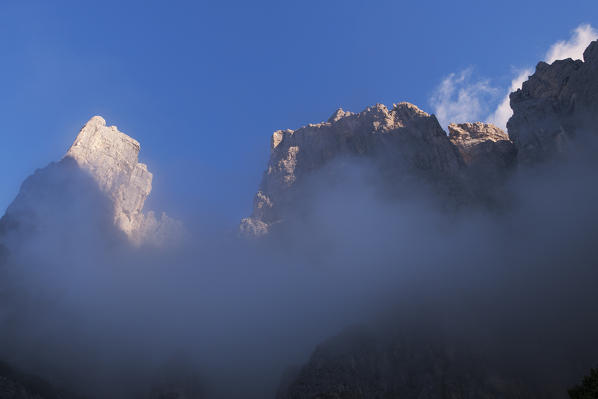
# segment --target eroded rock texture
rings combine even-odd
[[[140,144],[134,139],[119,131],[116,126],[106,126],[105,120],[99,116],[95,116],[84,126],[65,156],[73,158],[81,168],[88,171],[97,182],[101,190],[109,195],[113,202],[115,223],[121,230],[131,237],[137,239],[146,221],[142,211],[144,203],[152,188],[152,175],[148,170],[146,165],[138,162],[138,156],[140,149]]]
[[[339,108],[326,122],[308,125],[297,130],[279,130],[274,133],[271,140],[271,156],[259,189],[255,197],[252,217],[242,220],[241,231],[251,235],[263,235],[275,224],[280,222],[301,197],[297,188],[304,179],[333,160],[346,156],[364,157],[375,162],[382,174],[393,181],[394,185],[400,186],[403,178],[414,178],[448,190],[457,180],[463,164],[461,157],[434,116],[426,113],[410,103],[403,102],[395,105],[390,109],[380,104],[370,107],[359,113],[346,112]]]
[[[598,41],[590,44],[583,54],[584,61],[568,59],[555,61],[550,65],[544,62],[538,63],[535,73],[524,83],[522,88],[510,94],[510,102],[514,113],[507,125],[509,135],[518,150],[518,159],[525,164],[534,163],[553,159],[565,154],[573,139],[580,136],[596,135],[598,131]]]
[[[489,166],[495,169],[506,169],[512,166],[515,161],[516,152],[513,144],[506,133],[499,128],[489,123],[476,122],[472,123],[450,124],[448,127],[450,140],[458,149],[465,164],[473,168]]]
[[[107,194],[112,201],[114,209],[114,223],[119,228],[136,244],[148,241],[156,243],[164,242],[169,233],[175,233],[179,228],[178,223],[163,213],[159,221],[153,212],[143,213],[144,202],[152,190],[152,175],[145,164],[137,162],[140,149],[139,142],[119,131],[116,126],[106,126],[105,120],[99,116],[93,116],[81,130],[65,157],[73,158],[81,168],[89,172],[103,192]]]
[[[12,240],[7,234],[10,230],[23,232],[42,231],[60,228],[66,234],[71,234],[66,226],[71,226],[69,230],[78,231],[84,226],[105,232],[104,236],[114,236],[106,226],[106,219],[110,219],[114,227],[123,232],[134,245],[144,244],[161,245],[179,236],[182,228],[180,223],[163,214],[158,220],[153,212],[143,213],[144,202],[152,190],[152,175],[145,164],[137,162],[140,146],[138,142],[120,131],[114,126],[107,126],[103,118],[95,116],[82,128],[75,141],[61,161],[38,170],[23,183],[19,193],[0,222],[0,236],[4,236],[4,242]],[[0,258],[4,251],[0,247]]]

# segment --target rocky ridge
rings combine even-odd
[[[380,103],[357,114],[339,109],[325,122],[310,124],[295,131],[288,129],[274,132],[271,139],[271,156],[258,191],[255,196],[252,216],[241,221],[240,230],[246,236],[261,236],[268,233],[272,227],[280,223],[305,194],[300,187],[301,182],[333,160],[346,156],[360,157],[374,161],[381,173],[388,176],[386,186],[401,186],[404,180],[411,178],[432,186],[439,192],[448,192],[462,200],[470,196],[488,198],[491,184],[497,184],[515,164],[516,150],[506,133],[492,124],[479,123],[450,124],[449,135],[441,128],[435,116],[426,113],[413,104],[402,102],[389,109]]]
[[[584,61],[568,59],[556,61],[550,65],[540,61],[535,72],[510,98],[513,115],[507,124],[508,135],[494,126],[480,122],[449,125],[449,140],[458,152],[466,185],[479,187],[485,185],[492,190],[499,187],[508,175],[503,173],[517,167],[527,167],[580,155],[579,147],[589,143],[595,148],[598,130],[598,41],[593,41],[584,52]],[[278,398],[362,398],[377,397],[436,398],[440,397],[461,398],[513,398],[554,397],[545,392],[525,392],[512,378],[504,378],[492,370],[484,370],[475,363],[459,361],[446,352],[446,347],[419,347],[412,342],[405,346],[402,337],[381,338],[370,335],[353,335],[344,333],[323,342],[316,348],[308,362],[282,381]],[[563,397],[564,390],[556,396]]]
[[[272,135],[270,159],[254,201],[253,212],[250,217],[242,220],[240,228],[242,233],[255,236],[266,234],[272,226],[280,222],[301,196],[297,188],[304,179],[333,160],[344,156],[363,157],[375,162],[396,185],[404,177],[415,177],[429,183],[450,186],[458,177],[464,161],[439,124],[435,116],[427,113],[410,103],[402,102],[389,109],[380,103],[359,113],[352,113],[339,109],[325,122],[308,125],[297,130],[278,130]]]

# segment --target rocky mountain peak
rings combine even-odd
[[[114,207],[114,224],[127,235],[133,243],[138,244],[148,241],[159,243],[163,242],[167,236],[180,228],[179,223],[163,214],[158,221],[153,212],[143,213],[144,204],[152,189],[152,175],[145,164],[138,162],[140,147],[139,142],[122,132],[115,126],[107,126],[106,121],[100,116],[93,116],[83,127],[64,157],[74,159],[80,168],[88,172],[97,183],[101,191],[109,197]]]
[[[353,114],[354,113],[349,112],[345,112],[342,108],[338,108],[331,116],[328,120],[327,122],[329,123],[333,123],[347,116],[349,116]]]
[[[278,130],[272,135],[270,160],[255,198],[252,216],[242,220],[240,230],[247,235],[261,235],[267,233],[271,226],[282,221],[285,215],[306,193],[301,193],[300,183],[335,159],[349,156],[366,158],[375,163],[385,172],[395,171],[396,183],[408,176],[416,174],[424,181],[449,181],[458,175],[462,162],[458,153],[435,117],[406,102],[400,102],[390,109],[382,104],[375,104],[356,114],[338,108],[327,121],[308,125],[295,130]]]
[[[144,224],[145,218],[142,212],[145,201],[152,189],[152,175],[148,170],[146,165],[138,162],[138,156],[140,149],[140,143],[120,131],[116,126],[107,126],[105,120],[99,116],[94,116],[83,127],[65,156],[74,159],[81,168],[89,172],[104,193],[108,195],[113,202],[114,208],[115,225],[129,236],[135,240],[139,239],[138,235]]]
[[[145,217],[142,212],[145,201],[152,189],[152,175],[148,170],[146,165],[138,162],[138,156],[140,149],[139,142],[119,131],[116,126],[107,126],[105,120],[99,116],[94,116],[83,127],[65,156],[74,159],[80,167],[88,172],[98,184],[99,188],[112,200],[114,207],[114,224],[135,242],[141,241],[140,235],[145,223]]]

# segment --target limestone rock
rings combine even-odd
[[[448,127],[450,140],[457,148],[467,166],[475,167],[481,164],[493,164],[496,169],[505,169],[514,164],[516,152],[513,144],[506,133],[499,128],[491,124],[479,122],[472,123],[450,124]]]
[[[449,183],[458,176],[463,163],[459,154],[433,115],[428,114],[411,104],[404,102],[395,105],[390,109],[379,103],[356,114],[339,109],[325,122],[308,125],[297,130],[281,130],[274,132],[271,142],[271,155],[259,189],[255,197],[252,216],[241,221],[240,232],[261,235],[267,233],[272,225],[283,220],[285,214],[301,197],[298,186],[310,175],[335,159],[345,156],[354,156],[374,160],[386,175],[399,179],[406,176],[415,176],[423,181]]]
[[[178,239],[182,231],[181,223],[163,214],[160,219],[156,218],[153,212],[143,213],[144,202],[152,190],[152,175],[148,170],[146,165],[138,162],[140,146],[138,142],[120,131],[114,126],[106,126],[105,120],[99,116],[95,116],[82,128],[71,147],[61,161],[38,170],[24,182],[17,197],[8,208],[6,213],[0,221],[0,235],[8,236],[8,230],[18,227],[24,235],[27,231],[40,230],[52,225],[56,228],[60,218],[88,217],[87,224],[92,224],[105,233],[113,227],[123,232],[134,245],[145,243],[156,245],[170,244]],[[113,226],[99,228],[109,218]]]
[[[136,244],[144,242],[151,242],[155,244],[165,241],[168,234],[177,234],[181,227],[179,223],[163,214],[160,220],[156,219],[153,211],[146,215],[142,212],[145,201],[152,189],[152,175],[145,164],[137,162],[140,149],[139,142],[119,131],[116,126],[107,126],[105,120],[99,116],[94,116],[83,127],[65,156],[74,159],[81,168],[89,172],[103,192],[107,194],[114,204],[114,223],[119,228]]]
[[[511,93],[510,98],[513,115],[507,123],[509,135],[518,150],[518,158],[523,163],[533,163],[552,159],[565,155],[574,138],[598,135],[598,41],[593,41],[584,52],[584,61],[568,59],[555,61],[550,65],[544,62],[538,63],[535,73],[523,84],[521,89]]]

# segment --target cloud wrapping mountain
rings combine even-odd
[[[242,231],[261,236],[257,241],[189,226],[179,245],[162,247],[129,239],[141,219],[150,177],[138,163],[136,142],[95,118],[84,129],[89,140],[71,155],[31,175],[0,222],[0,357],[25,371],[91,398],[158,398],[162,397],[259,398],[275,396],[283,370],[293,363],[301,365],[288,371],[278,393],[280,397],[391,395],[399,392],[410,397],[434,397],[443,392],[466,397],[557,397],[598,359],[595,285],[598,229],[596,174],[596,101],[592,84],[598,81],[594,42],[584,62],[567,60],[542,65],[512,98],[515,113],[509,124],[509,137],[497,127],[480,122],[451,125],[447,136],[435,117],[410,104],[376,105],[356,114],[337,110],[328,121],[273,133],[270,158],[250,218],[243,222]],[[334,338],[346,325],[366,324]]]

